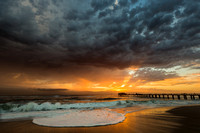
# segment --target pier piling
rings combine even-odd
[[[172,99],[174,99],[174,95],[172,93]]]
[[[168,100],[169,99],[169,95],[167,95]]]
[[[177,97],[180,101],[180,95],[177,95]]]
[[[183,95],[185,100],[187,100],[187,95],[185,94]]]

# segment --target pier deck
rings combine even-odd
[[[185,94],[187,93],[179,94],[145,94],[135,93],[131,94],[127,93],[118,93],[119,96],[134,96],[144,98],[153,98],[168,99],[176,99],[180,100],[182,99],[187,100],[191,100],[200,99],[200,94]]]

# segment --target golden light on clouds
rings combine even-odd
[[[165,73],[161,72],[151,75],[151,70],[150,75],[144,76],[144,74],[150,73],[145,70],[144,73],[141,73],[142,70],[139,68],[130,68],[122,70],[114,70],[110,71],[106,70],[106,73],[102,73],[98,75],[91,75],[92,78],[89,79],[85,78],[78,78],[72,82],[69,81],[67,77],[62,77],[61,80],[48,78],[40,79],[32,77],[29,75],[21,73],[15,73],[11,74],[6,77],[6,82],[2,82],[5,86],[9,87],[26,88],[41,88],[56,89],[54,88],[61,89],[66,89],[74,91],[91,91],[95,92],[104,91],[129,92],[149,93],[150,92],[154,93],[159,92],[165,93],[170,92],[192,92],[190,93],[200,92],[200,73],[197,71],[192,70],[192,71],[183,74],[181,70],[177,71],[183,75],[179,76],[166,77]],[[162,77],[160,77],[159,74],[165,75]],[[166,73],[171,73],[170,71]]]

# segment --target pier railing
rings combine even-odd
[[[200,99],[200,94],[185,94],[187,93],[179,94],[144,94],[136,93],[132,94],[124,93],[118,93],[119,96],[133,96],[147,98],[153,98],[168,99],[175,99],[182,100],[180,99],[189,100],[187,99],[191,100]]]

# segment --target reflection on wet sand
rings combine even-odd
[[[187,128],[190,129],[190,132],[194,132],[198,131],[199,123],[192,125],[191,124],[183,126],[183,120],[187,120],[185,114],[191,113],[193,112],[189,111],[180,115],[179,116],[180,112],[185,112],[183,111],[190,107],[191,106],[181,109],[178,110],[179,112],[173,110],[168,112],[167,111],[171,109],[173,109],[173,107],[158,108],[154,109],[149,109],[131,113],[126,114],[126,120],[121,123],[120,123],[113,125],[94,127],[88,127],[66,128],[62,128],[44,127],[36,125],[35,125],[30,121],[24,121],[6,122],[2,122],[0,125],[0,129],[5,133],[15,132],[16,133],[40,133],[44,132],[51,133],[78,133],[82,132],[93,133],[108,133],[106,132],[113,133],[165,133],[169,133],[183,131]],[[192,119],[192,123],[199,122],[195,119],[190,118]],[[196,111],[196,115],[198,112],[198,115],[200,111]],[[200,107],[198,107],[198,110],[200,110]]]

